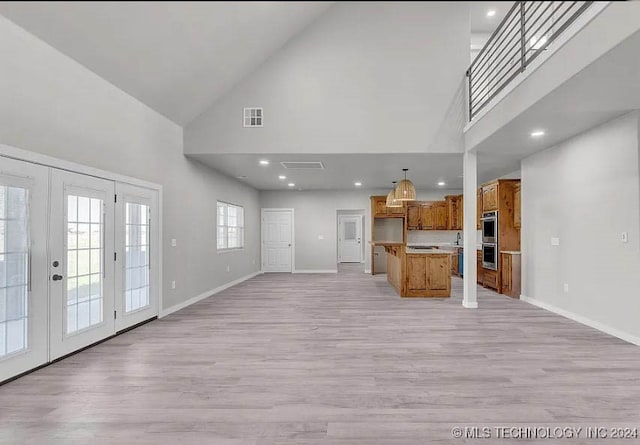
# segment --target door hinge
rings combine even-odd
[[[114,194],[114,203],[117,203],[117,194]]]
[[[114,310],[114,320],[117,319],[117,311]]]
[[[114,261],[117,261],[117,254],[118,253],[114,252]]]

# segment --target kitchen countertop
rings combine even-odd
[[[369,244],[373,246],[404,246],[405,244],[404,242],[392,241],[369,241]]]
[[[454,252],[450,250],[444,249],[419,249],[408,247],[406,249],[406,253],[409,254],[450,254],[450,255],[454,254]]]
[[[522,253],[519,251],[500,251],[500,253],[506,254],[519,255]]]

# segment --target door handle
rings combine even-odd
[[[289,242],[288,247],[291,247],[291,244]]]
[[[54,274],[52,277],[52,280],[55,281],[59,281],[63,279],[63,276],[58,274]]]

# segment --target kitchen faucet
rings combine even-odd
[[[460,244],[461,236],[460,232],[458,232],[456,238],[456,245],[459,245]]]

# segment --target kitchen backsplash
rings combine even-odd
[[[455,243],[457,232],[462,237],[464,233],[461,231],[449,231],[445,230],[439,231],[434,230],[424,231],[412,230],[407,232],[407,244],[441,243]],[[460,243],[462,243],[462,238],[461,239]]]

